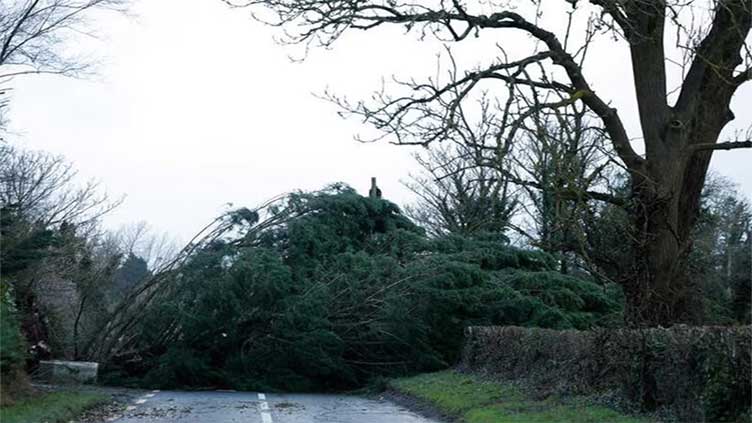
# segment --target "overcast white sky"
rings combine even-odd
[[[292,63],[287,57],[298,50],[277,46],[272,37],[280,33],[251,19],[246,11],[230,10],[218,0],[142,0],[134,3],[133,18],[102,16],[96,23],[102,36],[99,41],[81,40],[76,46],[100,59],[99,76],[89,80],[37,77],[16,80],[10,115],[15,144],[65,155],[85,177],[98,179],[113,196],[126,195],[125,203],[105,221],[111,227],[142,220],[185,241],[229,203],[252,206],[279,193],[297,189],[317,189],[330,182],[345,181],[365,194],[371,176],[376,176],[386,197],[401,205],[413,198],[398,182],[416,168],[407,148],[385,144],[359,144],[351,138],[363,126],[340,118],[335,107],[312,96],[328,88],[358,100],[380,86],[381,78],[395,74],[420,77],[434,74],[438,43],[422,43],[393,31],[383,34],[353,34],[335,46],[335,50],[315,50],[304,63]],[[586,74],[602,97],[611,98],[636,137],[637,127],[628,54],[623,45],[605,41],[595,46]],[[749,150],[715,153],[712,168],[736,181],[745,195],[752,197],[752,154]],[[748,84],[737,95],[733,103],[739,128],[752,123],[752,84]],[[477,60],[474,43],[456,50],[469,59]]]

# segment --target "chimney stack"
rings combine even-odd
[[[382,193],[380,189],[378,187],[376,183],[376,177],[372,177],[371,180],[371,187],[369,191],[369,197],[372,199],[379,199],[382,197]]]

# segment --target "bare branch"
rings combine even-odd
[[[736,141],[732,142],[710,143],[697,144],[693,144],[691,147],[692,153],[703,151],[720,150],[728,150],[744,148],[752,148],[752,141]]]

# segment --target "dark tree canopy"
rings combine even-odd
[[[132,253],[129,253],[123,262],[114,273],[113,280],[114,288],[118,291],[122,293],[126,292],[138,284],[145,281],[151,274],[148,268],[147,262],[142,258]]]

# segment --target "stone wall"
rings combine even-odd
[[[98,363],[94,362],[66,361],[40,361],[38,372],[36,377],[49,383],[56,384],[88,384],[96,382],[98,373]]]
[[[34,291],[38,302],[46,318],[49,334],[49,341],[53,356],[58,358],[73,359],[74,352],[73,335],[74,324],[80,303],[80,296],[76,284],[72,281],[52,276],[48,276],[34,283]]]

